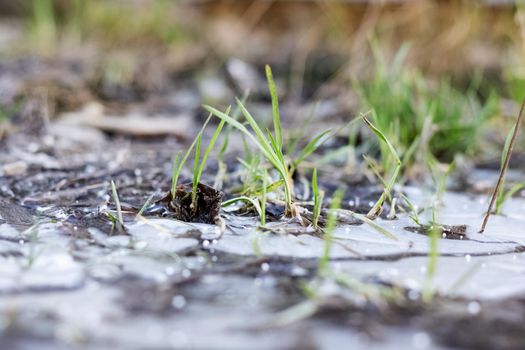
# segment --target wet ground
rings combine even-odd
[[[75,126],[66,134],[52,135],[56,123],[51,123],[38,140],[20,135],[11,137],[4,147],[1,187],[0,263],[1,336],[3,348],[46,349],[77,348],[150,349],[184,348],[201,349],[330,349],[349,344],[354,348],[487,348],[523,348],[525,341],[523,325],[525,280],[525,240],[523,236],[525,199],[514,199],[505,204],[505,216],[493,216],[484,235],[476,233],[486,206],[486,195],[447,193],[438,212],[439,223],[452,225],[467,224],[466,236],[459,239],[440,239],[437,271],[430,283],[427,279],[429,240],[427,236],[404,228],[415,225],[406,214],[398,213],[396,220],[378,219],[377,223],[394,234],[397,240],[386,237],[368,225],[339,225],[335,232],[330,265],[334,278],[317,278],[318,259],[323,255],[325,241],[295,224],[284,221],[269,223],[266,230],[257,230],[258,218],[223,210],[222,216],[228,228],[222,236],[216,225],[182,223],[173,219],[150,217],[136,218],[134,213],[125,214],[127,232],[119,232],[104,213],[113,210],[109,180],[116,180],[123,207],[140,207],[151,194],[161,195],[169,186],[172,150],[179,146],[176,141],[132,141],[117,137],[110,138],[93,128],[93,135],[81,132],[81,138],[72,138]],[[425,192],[415,186],[402,189],[415,204],[425,205]],[[432,304],[424,304],[421,300],[424,289],[435,288],[438,294]],[[51,137],[54,145],[69,145],[60,153],[46,151],[46,143]],[[466,332],[487,330],[478,337],[465,336]],[[494,171],[482,175],[488,182],[497,175]],[[82,138],[101,138],[97,142]],[[309,288],[314,295],[307,298]]]
[[[101,90],[110,102],[100,103],[84,83],[75,67],[71,67],[69,78],[61,67],[59,88],[51,100],[59,113],[46,114],[45,101],[34,89],[6,128],[0,156],[0,348],[7,349],[188,349],[333,349],[338,348],[419,349],[475,348],[480,349],[525,349],[525,215],[525,199],[511,199],[504,205],[504,215],[493,216],[483,236],[477,232],[487,205],[487,195],[474,193],[491,187],[497,176],[496,170],[473,170],[458,192],[446,192],[435,216],[442,225],[467,225],[464,232],[439,239],[435,276],[428,278],[430,239],[419,231],[408,215],[398,211],[396,219],[378,218],[376,224],[392,233],[395,239],[383,235],[375,228],[354,219],[336,226],[327,275],[318,273],[319,259],[324,255],[325,243],[321,235],[286,219],[272,220],[261,230],[257,216],[228,207],[220,211],[227,230],[215,225],[188,223],[152,215],[137,216],[137,212],[150,197],[153,204],[170,189],[173,155],[186,147],[200,124],[202,100],[221,99],[208,93],[229,89],[224,80],[213,76],[192,84],[180,83],[153,98],[137,99],[136,91],[113,85]],[[328,164],[320,183],[329,196],[338,186],[347,189],[342,208],[366,213],[382,191],[364,176],[333,176]],[[33,77],[35,62],[19,62],[4,71],[4,101],[14,102],[21,88],[12,84],[17,68]],[[232,148],[225,160],[230,175],[223,188],[227,199],[237,183],[235,159],[241,148],[233,135]],[[347,107],[336,101],[323,101],[317,115],[326,124],[335,123]],[[430,195],[424,186],[414,185],[396,188],[421,208],[426,208]],[[116,215],[109,181],[115,181],[124,214],[125,230],[119,230],[112,218]],[[212,161],[204,173],[203,183],[214,184],[218,170]],[[85,101],[70,101],[68,91],[86,91]],[[254,108],[269,111],[267,95]],[[268,212],[278,217],[283,210],[277,205],[268,207]],[[296,192],[307,197],[299,179],[296,185]],[[420,214],[426,223],[431,217],[427,209]],[[333,140],[323,150],[337,147],[338,138]],[[185,170],[181,178],[189,180],[192,172]],[[53,78],[53,69],[47,69],[47,79]],[[434,292],[431,303],[423,299]]]

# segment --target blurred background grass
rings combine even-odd
[[[232,56],[248,61],[269,60],[273,61],[308,60],[312,55],[338,56],[329,63],[340,71],[359,72],[370,63],[369,39],[373,36],[383,52],[394,56],[402,43],[410,43],[412,47],[405,62],[433,74],[472,74],[473,70],[481,70],[487,73],[515,78],[519,75],[524,47],[525,17],[519,2],[509,1],[426,1],[343,1],[309,0],[301,1],[273,0],[234,1],[230,0],[198,1],[142,0],[21,0],[15,1],[1,0],[0,5],[2,28],[6,27],[1,52],[4,57],[28,53],[50,56],[84,54],[84,50],[95,48],[103,50],[104,55],[114,50],[158,50],[166,55],[183,56],[188,53],[181,49],[191,47],[216,60]]]
[[[251,67],[260,72],[266,62],[273,66],[284,101],[299,105],[338,97],[339,104],[347,104],[351,112],[371,108],[386,120],[384,127],[401,149],[406,149],[423,130],[424,119],[429,115],[439,127],[432,140],[433,153],[449,159],[456,153],[471,150],[480,133],[481,123],[496,131],[492,137],[501,143],[516,111],[516,104],[525,94],[525,5],[520,1],[442,0],[400,1],[254,0],[250,1],[216,0],[171,1],[165,0],[22,0],[16,1],[0,0],[0,57],[4,63],[28,56],[51,65],[79,65],[87,74],[91,91],[99,98],[112,99],[111,87],[133,87],[130,100],[166,88],[166,82],[189,76],[198,78],[222,70],[235,59],[243,75]],[[84,100],[81,90],[75,90],[76,97],[55,103],[55,111],[77,108]],[[229,93],[216,93],[202,97],[204,102],[217,102],[225,106],[234,95],[242,94],[240,90]]]

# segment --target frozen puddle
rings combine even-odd
[[[113,349],[289,349],[311,347],[331,350],[345,344],[356,349],[440,348],[423,329],[413,326],[393,327],[381,326],[378,338],[358,329],[313,318],[279,327],[270,327],[277,313],[305,300],[297,284],[316,269],[317,259],[324,254],[325,242],[322,238],[306,234],[294,235],[257,230],[257,218],[228,218],[226,222],[230,227],[221,238],[216,226],[184,223],[172,220],[153,218],[127,223],[128,233],[108,235],[92,227],[82,234],[64,223],[42,223],[32,228],[13,227],[6,223],[0,225],[0,341],[9,348],[44,349],[80,348]],[[444,198],[445,205],[438,210],[438,221],[443,224],[468,226],[466,240],[439,239],[437,270],[430,284],[443,296],[462,297],[475,302],[494,301],[521,296],[525,291],[525,216],[525,200],[512,199],[503,210],[507,216],[493,216],[484,235],[476,234],[486,205],[486,198],[447,193]],[[418,294],[425,288],[429,247],[428,236],[404,229],[415,224],[405,215],[400,213],[397,220],[376,220],[378,224],[396,236],[397,241],[386,237],[368,225],[339,226],[335,231],[330,264],[333,271],[366,281],[378,281],[403,287]],[[409,194],[416,203],[425,201],[415,190],[409,189]]]
[[[442,295],[464,297],[469,299],[486,300],[500,299],[521,296],[525,291],[525,253],[520,253],[494,256],[475,257],[468,255],[461,257],[439,257],[435,274],[431,282],[432,286]],[[424,257],[412,257],[393,262],[377,261],[339,261],[331,264],[335,271],[347,273],[363,278],[370,277],[377,277],[381,280],[416,291],[421,292],[425,286],[428,260]]]

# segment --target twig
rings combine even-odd
[[[509,146],[504,162],[500,170],[499,176],[495,187],[486,213],[485,214],[482,225],[480,229],[479,233],[483,233],[487,224],[489,218],[491,214],[493,206],[497,197],[501,185],[504,179],[506,171],[509,165],[510,160],[514,144],[516,140],[519,129],[521,123],[523,118],[523,114],[525,106],[525,97],[522,102],[522,103]]]

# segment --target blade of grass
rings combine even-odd
[[[500,164],[500,168],[504,166],[503,165],[505,161],[505,156],[508,152],[509,146],[510,148],[510,143],[512,138],[513,130],[510,130],[506,138],[504,145],[503,151],[501,157]],[[495,205],[496,205],[496,209],[495,210],[496,214],[500,214],[501,212],[502,206],[505,200],[505,195],[504,191],[500,191],[498,194]],[[502,182],[501,187],[505,188],[505,179],[503,179]]]
[[[392,176],[379,199],[372,208],[367,215],[368,218],[373,220],[379,215],[382,209],[385,199],[390,196],[391,191],[396,182],[400,172],[401,168],[401,161],[394,147],[383,133],[370,122],[367,118],[363,116],[363,119],[366,124],[387,147],[394,158],[396,162],[396,166]]]
[[[266,223],[266,211],[265,213],[266,207],[267,186],[267,174],[266,170],[263,171],[262,182],[262,194],[260,202],[261,209],[260,218],[261,225],[264,226]]]
[[[111,180],[111,182],[112,196],[115,203],[116,208],[117,212],[117,217],[119,226],[119,230],[123,230],[125,226],[124,225],[123,217],[122,212],[120,200],[117,191],[116,186],[113,180]]]
[[[203,132],[213,115],[211,112],[194,140],[186,152],[184,156],[180,162],[177,162],[177,167],[174,167],[172,181],[172,195],[175,195],[176,191],[176,187],[178,182],[178,179],[182,171],[182,169],[188,158],[191,152],[197,143],[200,136]],[[176,161],[178,157],[176,157]]]
[[[525,188],[525,182],[524,182],[513,185],[507,192],[506,192],[503,198],[502,204],[514,196],[514,194],[520,191]],[[501,211],[502,207],[501,209],[500,207],[500,213]]]
[[[243,201],[248,202],[255,208],[259,216],[262,217],[262,212],[261,207],[259,203],[256,199],[245,196],[240,196],[227,200],[222,203],[222,207],[227,207],[239,201]]]
[[[417,209],[413,204],[404,194],[400,192],[399,194],[404,201],[406,203],[410,210],[413,214],[408,214],[409,218],[413,220],[416,224],[420,225],[420,220],[419,215]]]
[[[372,220],[370,219],[365,215],[359,214],[349,210],[346,211],[350,213],[350,215],[360,220],[369,225],[377,231],[387,237],[393,240],[398,241],[398,238],[390,232]]]
[[[314,168],[312,176],[312,189],[314,198],[313,221],[313,227],[318,230],[318,223],[321,211],[322,204],[323,198],[323,193],[319,191],[317,177],[317,168]]]
[[[275,84],[271,68],[269,65],[266,65],[265,70],[272,103],[272,113],[274,126],[275,138],[277,147],[276,151],[281,151],[283,142],[282,135],[282,131],[280,121],[280,116],[278,100]]]
[[[292,203],[292,191],[290,181],[291,181],[287,167],[284,163],[283,157],[280,151],[276,152],[270,141],[258,125],[257,123],[239,99],[237,99],[237,103],[252,130],[255,132],[255,136],[243,125],[228,115],[219,111],[211,106],[204,106],[204,108],[217,117],[224,120],[229,124],[236,128],[253,141],[262,153],[265,158],[270,162],[279,173],[284,184],[286,200],[287,214],[292,215],[294,214]]]
[[[203,156],[202,160],[199,160],[200,154],[200,148],[201,140],[198,141],[196,148],[194,174],[192,188],[192,200],[193,208],[196,208],[197,194],[197,187],[199,183],[206,164],[208,158],[210,153],[214,146],[220,134],[225,123],[225,121],[221,120],[214,133],[207,147]],[[229,107],[226,112],[227,114],[229,111]],[[201,134],[199,138],[203,137],[201,132]]]
[[[434,295],[434,290],[432,286],[432,281],[436,271],[439,252],[438,251],[438,245],[439,239],[442,233],[442,229],[440,225],[436,224],[435,211],[435,206],[432,209],[432,222],[430,227],[428,230],[428,234],[430,242],[430,249],[427,267],[425,282],[422,295],[423,301],[427,302],[431,301]]]
[[[483,233],[485,229],[492,211],[493,207],[502,183],[504,180],[506,171],[509,165],[512,152],[523,117],[523,114],[525,106],[525,97],[522,102],[522,103],[518,117],[515,125],[510,143],[507,151],[505,155],[505,160],[500,170],[500,173],[495,187],[492,195],[490,201],[489,205],[484,217],[479,233]]]
[[[292,169],[297,169],[300,163],[302,162],[311,154],[325,142],[333,136],[333,132],[329,129],[322,132],[311,140],[301,151],[292,164]]]
[[[151,202],[151,201],[155,195],[155,193],[152,193],[148,198],[139,211],[136,216],[142,216],[143,213],[148,206]]]
[[[324,252],[319,262],[319,270],[321,274],[327,273],[328,269],[333,236],[333,232],[337,224],[337,211],[340,207],[342,199],[344,194],[342,190],[338,189],[334,194],[330,206],[330,210],[328,214],[327,222],[324,235],[325,245]]]
[[[197,200],[197,195],[198,175],[200,164],[200,156],[202,137],[202,133],[199,133],[197,137],[197,142],[195,146],[194,165],[193,171],[192,190],[191,199],[192,197],[192,204],[191,206],[193,210],[196,210],[197,208],[196,204]]]
[[[176,192],[176,188],[181,169],[179,168],[182,154],[183,153],[179,151],[175,157],[174,159],[173,166],[172,181],[171,192],[173,196]]]
[[[366,123],[369,128],[373,131],[380,140],[386,144],[390,152],[398,164],[401,164],[401,161],[394,147],[393,146],[383,133],[383,132],[376,127],[365,117],[363,117],[364,122]]]
[[[261,151],[266,158],[275,166],[274,162],[276,161],[277,157],[273,152],[267,141],[260,142],[259,135],[255,136],[242,124],[233,118],[210,106],[205,105],[204,108],[212,114],[219,118],[224,120],[230,125],[231,125],[240,131],[252,141]],[[264,133],[262,136],[264,140]]]

